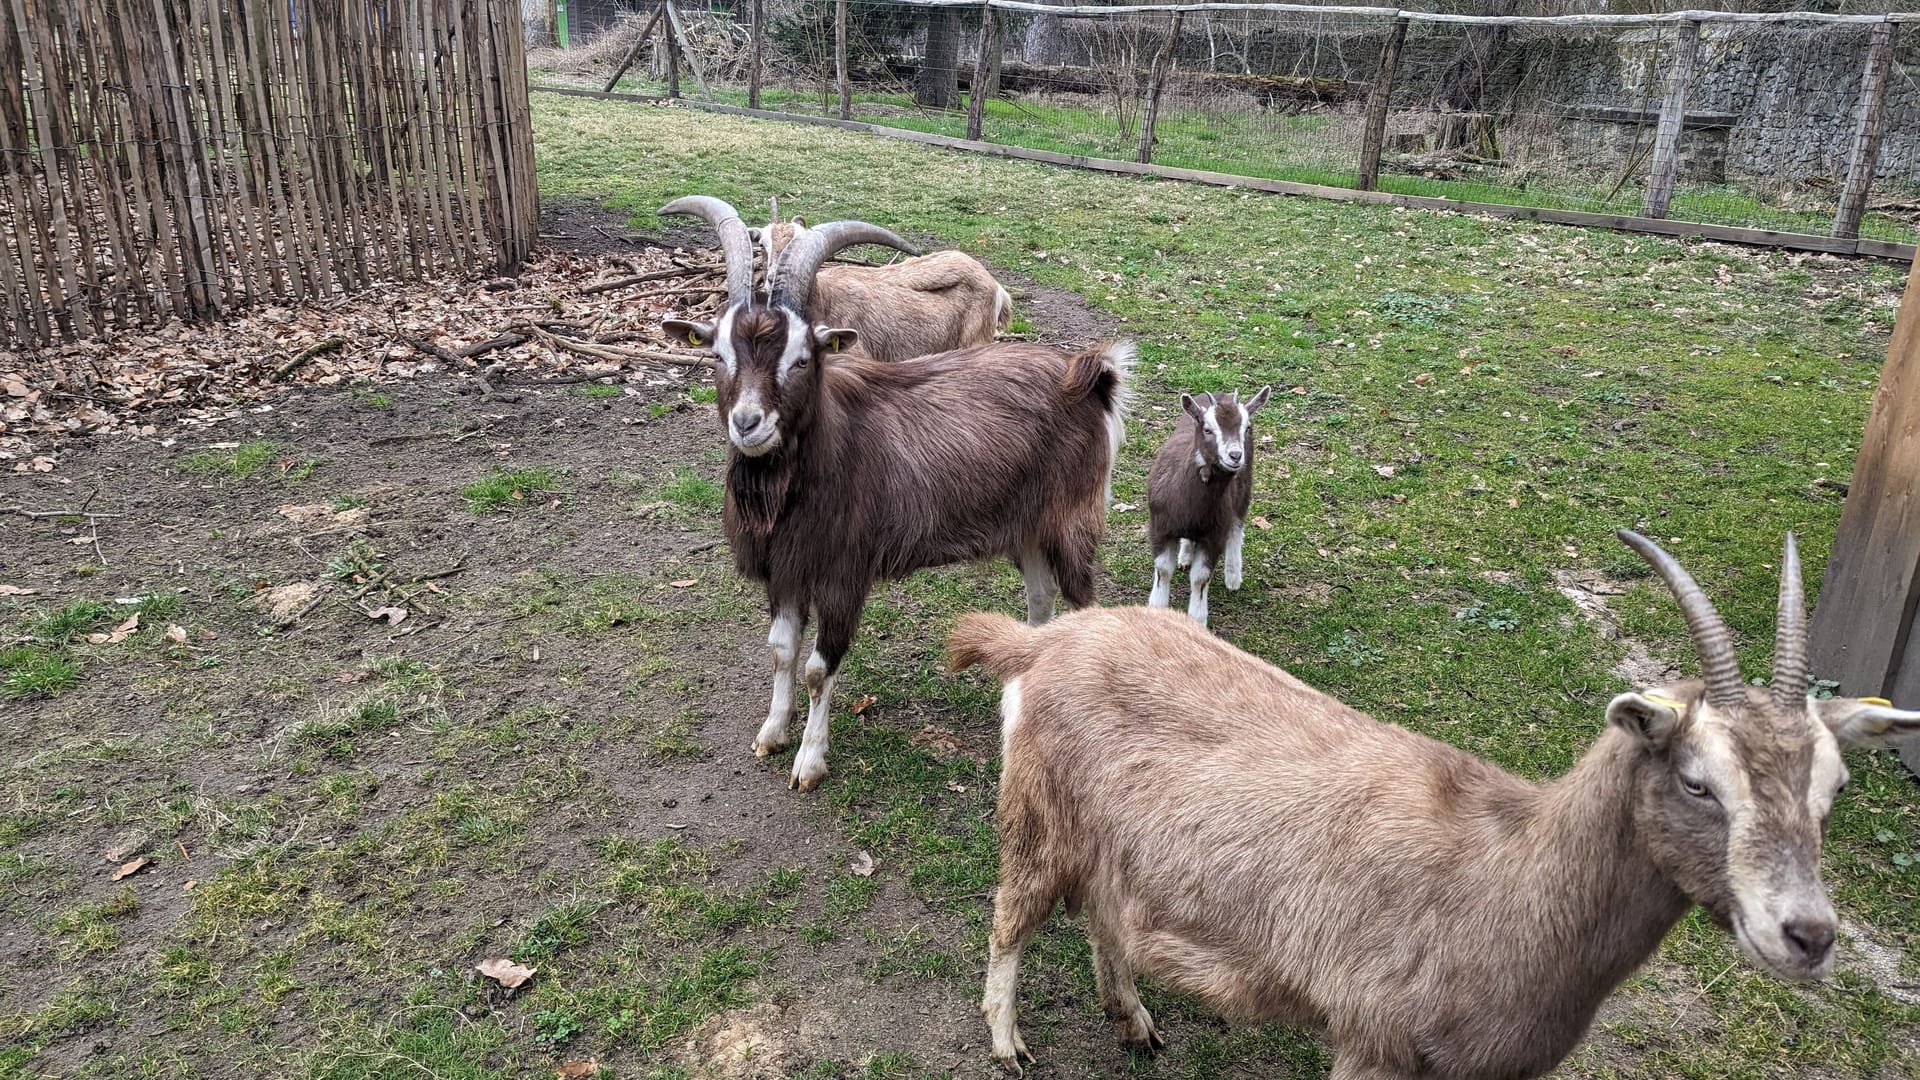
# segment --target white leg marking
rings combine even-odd
[[[1175,564],[1173,549],[1169,547],[1157,552],[1154,561],[1154,579],[1147,605],[1153,607],[1168,607],[1170,603],[1170,593]],[[1181,540],[1183,547],[1188,543]]]
[[[1176,565],[1185,567],[1191,563],[1193,555],[1193,549],[1192,542],[1187,539],[1180,539]]]
[[[1208,591],[1212,572],[1206,552],[1195,550],[1190,577],[1190,594],[1188,608],[1188,614],[1204,628],[1208,623]]]
[[[1023,946],[1017,943],[1005,949],[990,946],[990,957],[981,1007],[990,1029],[992,1042],[992,1056],[1013,1076],[1024,1075],[1019,1059],[1034,1060],[1016,1028],[1016,997],[1018,966]]]
[[[768,641],[773,657],[773,680],[772,701],[768,718],[758,733],[754,745],[756,756],[763,757],[789,744],[788,726],[795,709],[795,688],[801,632],[801,612],[797,609],[785,609],[778,612],[773,622]]]
[[[807,682],[810,698],[808,719],[792,769],[790,786],[801,791],[813,790],[827,774],[826,756],[828,749],[832,691],[837,675],[826,675],[826,662],[816,650],[810,655],[806,668]]]
[[[1021,552],[1017,562],[1022,574],[1028,607],[1028,625],[1037,626],[1048,621],[1054,613],[1057,585],[1050,566],[1042,555],[1035,549]]]
[[[1223,560],[1224,583],[1230,591],[1236,591],[1241,587],[1243,579],[1242,551],[1245,533],[1244,522],[1236,522],[1230,531]]]

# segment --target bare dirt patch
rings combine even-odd
[[[1608,608],[1608,597],[1623,594],[1626,588],[1596,570],[1558,570],[1554,572],[1555,587],[1605,639],[1625,642],[1626,654],[1613,668],[1614,673],[1629,685],[1647,687],[1666,685],[1681,677],[1678,671],[1653,655],[1643,643],[1621,637],[1617,623]]]

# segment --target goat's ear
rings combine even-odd
[[[664,328],[669,336],[679,343],[694,347],[711,347],[715,330],[714,324],[674,319],[664,321]]]
[[[757,246],[761,243],[763,236],[763,229],[759,227],[756,226],[747,228],[750,244]]]
[[[1270,394],[1271,386],[1265,386],[1251,399],[1243,404],[1244,411],[1250,416],[1257,410],[1266,403]]]
[[[1619,694],[1610,702],[1607,711],[1607,720],[1648,743],[1656,750],[1665,749],[1686,710],[1686,703],[1652,690]]]
[[[790,219],[790,223],[798,229],[806,229],[807,225],[803,217],[799,215],[795,215]]]
[[[829,327],[824,324],[817,324],[812,331],[815,345],[829,353],[843,353],[853,348],[859,339],[858,331],[852,328],[837,328]]]
[[[1843,747],[1871,748],[1889,746],[1908,741],[1920,742],[1920,712],[1896,709],[1884,698],[1835,698],[1810,702],[1810,706]]]
[[[1183,393],[1181,397],[1181,404],[1184,411],[1198,423],[1204,426],[1204,415],[1205,411],[1192,395]]]

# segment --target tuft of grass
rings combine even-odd
[[[177,592],[147,594],[141,597],[135,607],[135,611],[140,615],[143,625],[177,618],[185,611],[185,601]]]
[[[58,646],[87,633],[98,629],[114,621],[116,614],[112,606],[99,601],[83,600],[37,615],[28,621],[27,630],[32,636],[48,644]]]
[[[82,670],[79,662],[62,651],[52,651],[32,645],[22,645],[0,650],[0,697],[12,700],[55,695],[72,687],[78,680]]]
[[[200,451],[181,458],[180,467],[187,472],[200,475],[220,475],[232,479],[246,479],[271,469],[277,469],[281,479],[304,480],[312,474],[318,463],[315,459],[296,460],[292,448],[272,440],[256,440],[241,445],[230,451]]]
[[[554,489],[556,480],[554,471],[544,466],[509,470],[496,469],[486,476],[465,487],[462,493],[471,512],[478,514],[502,512],[527,503],[530,497]]]
[[[724,489],[715,481],[708,479],[689,469],[681,468],[656,493],[658,497],[684,509],[706,513],[719,512],[724,502]]]
[[[121,932],[117,922],[138,911],[138,899],[132,887],[123,885],[104,901],[79,904],[54,917],[48,928],[51,935],[61,943],[63,955],[69,958],[110,953],[121,941]]]
[[[624,388],[617,384],[597,383],[585,383],[576,387],[573,392],[575,396],[591,399],[603,400],[620,397],[624,394]]]
[[[688,389],[687,395],[690,400],[702,404],[713,404],[717,402],[718,396],[717,388],[712,386],[695,385]]]

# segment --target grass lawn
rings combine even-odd
[[[1308,184],[1353,188],[1357,177],[1358,138],[1353,119],[1315,111],[1296,113],[1183,108],[1171,98],[1156,124],[1154,160],[1157,164]],[[1639,215],[1644,191],[1638,182],[1614,186],[1610,179],[1568,172],[1565,165],[1544,161],[1537,169],[1514,171],[1491,166],[1478,178],[1441,179],[1398,170],[1390,155],[1379,183],[1381,190],[1408,195],[1484,203],[1629,215]],[[982,140],[1082,156],[1134,161],[1138,146],[1137,128],[1122,133],[1108,108],[1008,98],[989,100],[983,113]],[[1685,179],[1676,186],[1668,215],[1677,220],[1825,235],[1832,224],[1833,207],[1784,206],[1760,197],[1736,183],[1710,184]],[[853,120],[961,138],[966,132],[965,113],[928,110],[915,104],[910,93],[863,92],[853,95]],[[770,87],[763,90],[762,107],[777,111],[834,115],[838,99],[823,106],[819,92]],[[1862,220],[1861,236],[1910,243],[1916,238],[1912,222],[1872,212]],[[628,75],[616,87],[623,92],[665,96],[666,84]],[[748,101],[744,89],[716,85],[711,100],[741,107]],[[581,80],[550,71],[539,78],[555,85],[581,84]]]
[[[620,1078],[993,1076],[976,1005],[995,873],[996,686],[942,673],[941,638],[962,611],[1024,611],[1010,566],[949,567],[876,589],[837,701],[830,778],[810,797],[786,791],[787,755],[756,763],[747,748],[766,707],[765,606],[719,544],[721,445],[709,387],[628,381],[619,395],[531,387],[516,405],[478,400],[449,378],[287,394],[210,436],[73,447],[54,476],[0,476],[0,504],[70,506],[96,487],[104,521],[32,519],[11,533],[1,582],[39,590],[0,598],[0,708],[13,749],[0,779],[0,1077],[531,1077],[593,1060]],[[1903,281],[1889,265],[1290,198],[989,160],[815,128],[537,94],[533,103],[544,195],[609,201],[657,233],[656,206],[695,191],[820,219],[860,216],[988,259],[1016,292],[1016,330],[1105,323],[1140,340],[1142,361],[1104,557],[1103,602],[1140,603],[1150,583],[1142,483],[1183,390],[1276,387],[1262,415],[1245,589],[1214,594],[1215,631],[1354,705],[1541,778],[1561,773],[1589,743],[1630,672],[1695,668],[1674,603],[1612,531],[1627,525],[1656,536],[1698,576],[1733,626],[1748,675],[1766,674],[1781,534],[1796,529],[1816,589]],[[1823,986],[1788,986],[1758,975],[1704,919],[1689,918],[1611,1003],[1560,1077],[1908,1077],[1920,1067],[1920,788],[1888,758],[1857,755],[1832,825],[1826,876],[1848,928],[1842,970]],[[1056,919],[1027,953],[1022,1023],[1043,1077],[1322,1077],[1329,1053],[1308,1031],[1231,1025],[1149,983],[1144,995],[1171,1047],[1154,1062],[1120,1053],[1099,1010],[1080,928]],[[293,624],[267,612],[277,585],[308,579],[334,591]],[[536,970],[517,991],[472,972],[495,956]],[[585,302],[559,295],[527,299],[569,317]],[[404,623],[368,617],[389,602],[412,611]]]

